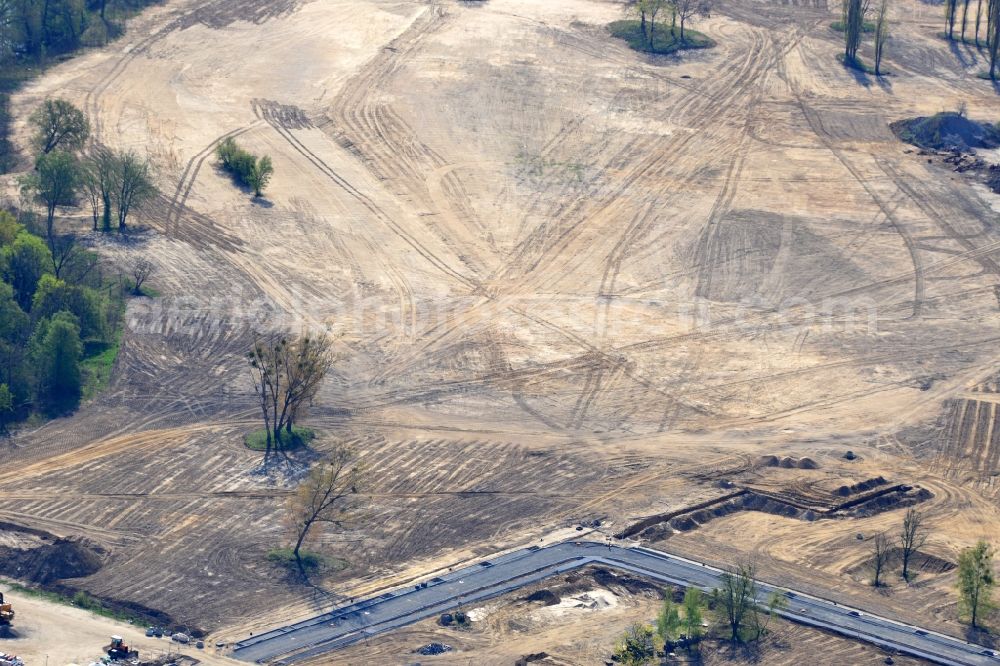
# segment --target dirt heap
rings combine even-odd
[[[929,117],[920,117],[893,122],[890,127],[897,137],[906,142],[928,150],[954,150],[963,151],[979,148],[994,148],[1000,146],[1000,129],[995,125],[974,121],[957,112],[942,112]]]
[[[44,585],[67,579],[87,576],[95,573],[102,567],[105,553],[100,547],[84,540],[65,539],[43,532],[9,524],[0,524],[0,574],[22,580]]]

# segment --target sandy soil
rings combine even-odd
[[[0,651],[16,655],[32,666],[46,663],[56,666],[71,664],[85,665],[98,660],[103,654],[102,647],[108,645],[110,636],[121,635],[132,649],[138,649],[142,659],[169,654],[188,655],[210,665],[238,664],[238,662],[215,654],[214,648],[203,650],[170,642],[166,639],[146,638],[142,629],[124,623],[113,621],[73,607],[53,603],[32,597],[10,592],[9,587],[0,582],[0,590],[15,607],[17,624],[10,632],[0,638]]]
[[[620,4],[601,0],[359,1],[174,0],[135,19],[124,41],[58,66],[15,98],[18,118],[48,95],[63,94],[87,110],[100,143],[145,151],[156,161],[162,197],[140,220],[149,229],[129,243],[92,239],[111,260],[139,252],[157,264],[152,283],[164,296],[131,304],[123,349],[110,390],[74,416],[17,436],[0,458],[0,518],[99,542],[110,553],[102,571],[74,583],[94,594],[143,605],[228,637],[320,609],[353,590],[369,590],[421,564],[439,566],[586,521],[616,532],[637,519],[718,497],[720,479],[794,490],[814,480],[885,478],[928,488],[932,553],[949,561],[978,537],[1000,538],[997,347],[1000,204],[964,179],[899,144],[886,127],[889,121],[968,105],[970,115],[996,121],[996,94],[974,74],[983,65],[969,49],[956,56],[938,38],[938,7],[899,0],[886,81],[860,79],[838,65],[834,13],[822,2],[723,2],[699,27],[720,43],[714,50],[650,59],[609,38],[603,26],[620,15]],[[320,589],[291,585],[264,559],[268,548],[286,538],[281,502],[313,457],[303,455],[269,476],[239,439],[256,421],[242,356],[254,330],[328,326],[343,355],[309,419],[323,433],[317,453],[339,441],[356,447],[372,471],[372,522],[357,533],[323,536],[318,547],[350,564]],[[666,540],[661,546],[727,564],[753,550],[769,578],[815,587],[957,633],[951,573],[879,596],[852,573],[866,555],[855,535],[894,527],[899,510],[867,518],[806,522],[744,511]],[[211,148],[225,135],[272,156],[277,170],[265,201],[254,202],[214,168]],[[755,469],[760,454],[811,456],[821,470]],[[840,458],[848,448],[862,456],[855,465]]]

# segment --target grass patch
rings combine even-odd
[[[57,592],[23,585],[9,580],[3,580],[10,590],[21,595],[63,605],[77,607],[103,617],[123,622],[127,622],[137,625],[145,624],[146,619],[138,615],[111,608],[105,605],[98,599],[81,590],[71,596]]]
[[[81,367],[83,379],[82,396],[83,400],[89,400],[106,388],[111,378],[111,372],[120,350],[123,329],[119,328],[109,343],[88,343],[84,357],[81,362]]]
[[[669,27],[659,25],[655,32],[652,45],[642,31],[641,21],[635,20],[621,20],[609,23],[608,28],[612,36],[626,41],[633,50],[650,53],[661,54],[669,54],[680,50],[708,48],[717,45],[714,41],[702,33],[686,28],[683,42],[677,35],[671,33]]]
[[[864,21],[862,27],[862,33],[874,33],[876,29],[876,23],[869,21]],[[830,24],[830,28],[835,31],[842,33],[846,30],[843,21],[836,21]]]
[[[983,71],[976,74],[977,78],[981,79],[986,80],[1000,81],[1000,77],[996,78],[991,77],[989,71]]]
[[[294,426],[291,434],[282,429],[278,443],[272,442],[272,450],[282,450],[286,451],[296,449],[305,446],[315,438],[315,432],[311,429]],[[247,448],[256,451],[265,451],[267,444],[267,429],[261,429],[244,436],[244,443]]]
[[[348,566],[348,562],[340,558],[329,558],[314,552],[300,551],[302,566],[307,574],[322,571],[330,572],[344,569]],[[298,572],[298,565],[292,548],[279,548],[268,551],[267,560],[292,572]]]

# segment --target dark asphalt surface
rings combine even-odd
[[[289,664],[330,652],[373,635],[392,630],[489,598],[498,596],[556,574],[591,564],[622,570],[660,582],[711,589],[718,586],[720,570],[650,549],[609,547],[600,543],[584,541],[563,543],[543,548],[534,547],[510,553],[454,571],[420,585],[397,589],[338,608],[314,618],[249,638],[236,644],[233,655],[240,660],[264,662],[278,659]],[[789,606],[781,615],[798,622],[828,629],[844,635],[942,664],[1000,666],[1000,656],[983,647],[937,633],[927,631],[783,588],[779,588],[788,598]],[[758,585],[761,602],[776,588],[762,583]]]

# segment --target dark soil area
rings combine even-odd
[[[942,112],[932,116],[901,120],[890,124],[892,131],[903,141],[928,150],[954,150],[963,151],[979,148],[994,148],[1000,146],[1000,127],[992,124],[974,121],[956,112]]]
[[[64,539],[49,535],[42,536],[24,531],[37,538],[37,546],[30,548],[0,546],[0,574],[10,577],[42,585],[46,585],[66,579],[87,576],[97,572],[102,567],[106,553],[100,547],[81,540]],[[9,526],[4,526],[4,531],[12,531]]]

